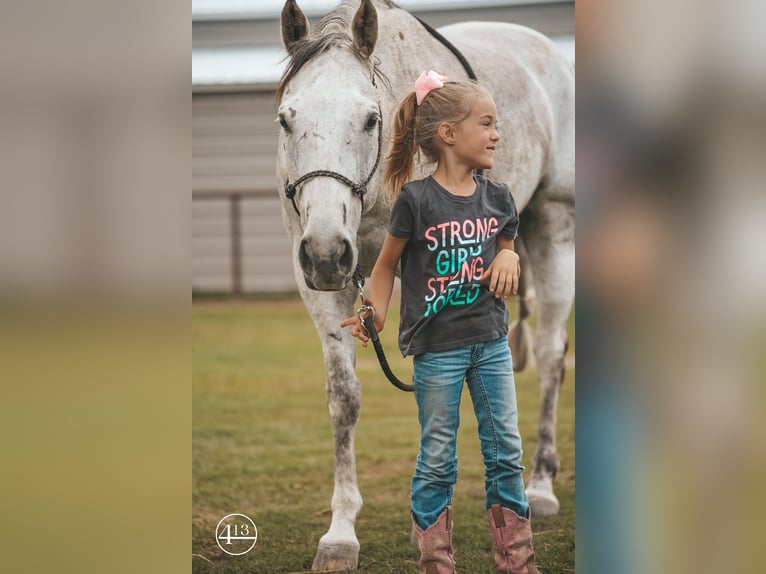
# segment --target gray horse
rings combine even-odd
[[[357,266],[368,275],[374,264],[387,228],[391,205],[381,182],[395,105],[412,87],[421,70],[432,69],[455,80],[468,78],[456,56],[428,32],[419,21],[389,0],[346,0],[323,18],[313,31],[294,0],[287,0],[282,12],[281,29],[289,60],[276,94],[280,127],[277,174],[283,193],[283,220],[291,240],[295,275],[303,299],[320,336],[326,368],[326,394],[335,439],[335,478],[330,529],[321,538],[312,569],[319,571],[357,568],[359,545],[353,525],[363,502],[357,486],[353,433],[360,411],[360,385],[355,375],[355,339],[338,324],[353,313],[357,292],[351,279]],[[559,510],[552,483],[558,467],[555,439],[558,392],[563,377],[566,342],[565,324],[574,299],[574,71],[554,43],[530,29],[506,23],[468,22],[443,27],[439,31],[462,52],[481,82],[494,93],[502,137],[489,178],[507,182],[522,213],[520,233],[526,245],[534,281],[538,311],[535,354],[541,392],[538,441],[527,491],[534,516],[551,516]],[[420,164],[415,176],[425,176],[430,166]]]

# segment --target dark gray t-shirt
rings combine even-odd
[[[516,207],[507,185],[492,181],[480,176],[474,176],[477,186],[472,196],[464,197],[451,194],[431,177],[405,184],[393,207],[389,232],[395,237],[409,239],[401,257],[401,307],[399,345],[404,356],[451,349],[496,339],[508,333],[508,312],[503,299],[496,299],[486,286],[481,287],[478,280],[497,254],[497,236],[515,240],[519,221]]]

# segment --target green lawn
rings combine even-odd
[[[309,571],[318,539],[329,526],[333,476],[332,432],[325,402],[322,353],[314,327],[299,299],[194,302],[193,309],[193,466],[192,549],[193,572],[269,574]],[[359,573],[416,573],[417,551],[410,546],[409,486],[417,450],[419,432],[413,395],[396,390],[386,381],[377,364],[373,350],[359,347],[357,372],[363,386],[362,409],[356,435],[357,471],[364,504],[356,526],[360,544]],[[491,571],[491,546],[483,503],[483,467],[470,396],[464,393],[458,444],[459,474],[454,503],[454,543],[458,572],[483,574]],[[538,564],[545,574],[574,571],[574,367],[569,367],[561,390],[557,441],[561,466],[555,485],[562,509],[556,518],[532,521]],[[215,526],[224,515],[236,512],[251,516],[258,528],[258,542],[250,553],[236,557],[226,555],[217,547],[214,537]],[[539,393],[533,369],[516,377],[525,463],[528,473],[535,445]],[[405,380],[411,379],[411,360],[402,360],[395,345],[395,329],[388,328],[381,335],[394,371]],[[570,356],[574,351],[574,312],[570,320]],[[387,325],[397,325],[397,309],[392,305]]]

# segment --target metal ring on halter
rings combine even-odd
[[[374,307],[364,304],[357,311],[357,316],[366,332],[367,330],[364,323],[366,317],[362,316],[369,312],[374,322],[375,314]]]

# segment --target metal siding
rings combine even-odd
[[[192,201],[191,250],[192,290],[197,291],[223,291],[227,292],[231,290],[231,268],[228,203],[221,201],[204,201]]]
[[[290,243],[283,226],[275,176],[277,128],[274,118],[274,92],[193,94],[192,139],[192,286],[194,291],[218,291],[229,292],[233,290],[231,194],[241,193],[240,214],[241,284],[244,292],[272,292],[297,290],[292,270]]]
[[[246,292],[264,292],[293,291],[297,290],[292,267],[291,243],[283,227],[279,197],[275,193],[271,196],[243,201],[242,206],[243,287]]]
[[[275,115],[273,93],[264,93],[212,94],[194,94],[192,101],[192,191],[207,191],[222,192],[276,189],[275,165],[276,161],[276,143],[278,128],[274,120]]]

